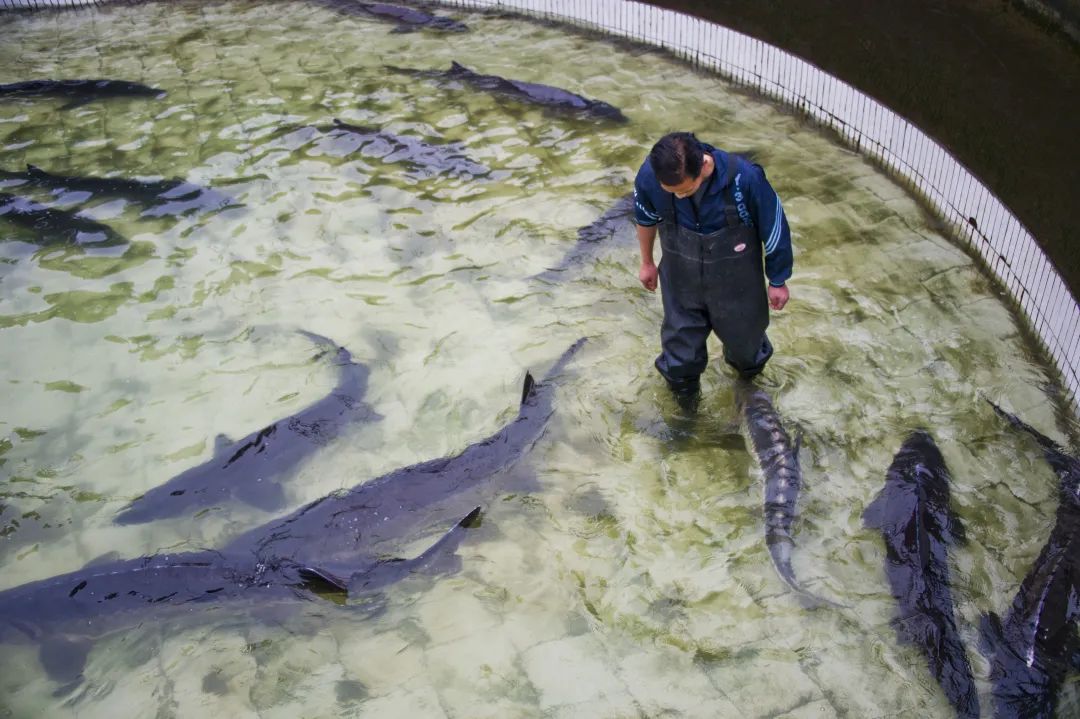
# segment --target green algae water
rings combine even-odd
[[[122,200],[92,201],[85,211],[129,240],[120,246],[36,245],[24,230],[0,224],[0,589],[74,570],[95,559],[215,547],[275,515],[227,501],[175,519],[122,528],[112,519],[131,499],[210,457],[218,434],[238,438],[308,405],[335,387],[335,369],[297,329],[329,336],[372,370],[366,397],[382,419],[353,427],[313,455],[286,482],[287,510],[410,464],[459,452],[513,419],[527,369],[539,377],[578,336],[590,341],[557,380],[556,411],[542,440],[504,476],[506,488],[493,482],[481,526],[468,532],[454,573],[411,576],[386,590],[376,609],[313,601],[292,607],[220,604],[184,616],[154,617],[94,644],[80,684],[61,688],[43,672],[33,645],[4,646],[0,655],[0,716],[70,716],[791,717],[952,716],[918,649],[897,645],[880,535],[862,528],[861,515],[908,431],[925,427],[938,441],[953,474],[952,497],[970,540],[950,556],[957,619],[988,712],[988,665],[975,648],[980,613],[1005,611],[1052,527],[1058,482],[1031,442],[1005,427],[982,399],[991,397],[1066,444],[1076,425],[1056,399],[1058,379],[994,284],[903,188],[833,139],[772,106],[658,54],[511,18],[456,12],[469,34],[391,33],[392,26],[301,2],[168,3],[0,17],[0,84],[40,78],[113,78],[162,88],[166,97],[107,100],[63,110],[64,101],[38,98],[0,103],[0,170],[36,165],[56,174],[183,178],[231,199],[212,210],[157,218]],[[677,128],[763,163],[789,214],[796,254],[791,302],[769,328],[777,353],[761,379],[791,431],[802,430],[804,486],[796,532],[795,572],[811,590],[847,606],[806,611],[772,568],[763,538],[762,479],[737,430],[730,371],[715,361],[703,379],[705,398],[697,423],[683,424],[651,363],[659,348],[660,298],[640,289],[632,227],[555,279],[529,279],[559,262],[584,227],[626,193],[652,142]],[[395,69],[446,70],[455,60],[479,72],[556,86],[619,106],[631,121],[619,126],[574,119]],[[458,149],[489,172],[423,172],[374,147],[359,150],[322,129],[335,119]],[[81,198],[3,182],[0,190],[71,210]],[[1060,716],[1076,711],[1080,689],[1075,680],[1061,691]],[[423,552],[437,534],[403,538],[402,556]]]

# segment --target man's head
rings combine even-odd
[[[664,136],[653,147],[649,155],[649,162],[663,190],[670,192],[682,199],[695,193],[711,168],[711,164],[701,144],[691,132],[675,132]]]

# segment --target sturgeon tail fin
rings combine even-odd
[[[987,399],[986,400],[998,415],[1006,420],[1014,427],[1030,434],[1039,444],[1044,450],[1060,453],[1064,453],[1062,447],[1045,435],[1041,433],[1026,423],[1017,416],[1003,409],[991,400]]]
[[[587,341],[588,337],[581,337],[569,346],[549,369],[542,381],[547,381],[561,373],[566,366]]]
[[[768,549],[775,568],[783,581],[794,591],[801,604],[807,609],[814,609],[824,606],[835,608],[848,608],[847,606],[824,598],[810,592],[799,583],[794,574],[791,564],[790,550],[793,545],[788,541],[773,541],[768,543]]]
[[[310,340],[317,345],[325,348],[325,351],[332,351],[336,353],[335,363],[339,365],[351,365],[356,364],[353,360],[352,356],[346,348],[321,335],[300,329],[296,331]]]

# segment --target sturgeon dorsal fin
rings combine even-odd
[[[303,581],[305,587],[318,593],[335,592],[347,592],[348,586],[348,582],[327,571],[317,567],[301,567],[298,571],[300,577]]]
[[[228,436],[222,433],[216,435],[214,442],[214,455],[220,455],[225,454],[227,451],[234,443]]]
[[[234,496],[238,499],[253,507],[269,512],[278,510],[286,505],[286,497],[282,485],[277,482],[268,479],[254,482],[238,482],[234,490]]]
[[[451,61],[451,72],[466,73],[470,72],[468,69],[456,61]]]
[[[521,401],[521,404],[525,404],[529,398],[533,395],[536,382],[531,374],[528,370],[523,385],[523,389]]]
[[[461,520],[458,522],[458,526],[468,529],[473,529],[479,527],[481,523],[480,521],[482,508],[478,506],[475,508]]]
[[[43,642],[39,648],[39,660],[49,677],[54,680],[68,685],[72,689],[82,682],[84,669],[87,657],[92,646],[92,642],[88,639],[72,639],[58,637]]]

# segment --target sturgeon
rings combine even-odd
[[[418,138],[390,133],[376,128],[349,124],[335,118],[332,125],[316,128],[325,133],[345,134],[353,137],[357,145],[352,151],[360,151],[366,156],[374,156],[386,163],[402,163],[417,171],[418,179],[425,179],[438,175],[454,177],[474,178],[489,174],[490,168],[470,158],[458,143],[442,144],[427,143]]]
[[[495,75],[486,75],[474,71],[453,60],[450,69],[445,71],[431,71],[387,66],[388,70],[424,77],[431,77],[442,81],[461,82],[476,89],[580,117],[622,123],[628,122],[628,118],[616,107],[606,102],[587,98],[563,89],[547,85],[505,78]]]
[[[137,203],[146,207],[143,216],[181,215],[193,210],[204,212],[237,205],[233,199],[215,191],[177,178],[157,180],[147,180],[119,177],[72,176],[53,174],[29,163],[23,172],[0,171],[0,179],[15,181],[21,186],[33,186],[45,188],[56,194],[67,192],[85,193],[93,197],[117,197]]]
[[[187,470],[130,502],[113,520],[118,524],[136,524],[169,517],[234,499],[267,511],[278,510],[285,506],[285,494],[282,484],[309,456],[334,440],[346,426],[352,423],[376,421],[381,417],[362,400],[366,393],[369,371],[365,364],[354,362],[348,350],[319,335],[304,331],[299,332],[335,355],[334,364],[340,369],[337,386],[325,397],[296,413],[278,420],[234,442],[222,435],[218,435],[213,456],[202,464]]]
[[[334,574],[339,564],[347,568],[358,557],[376,557],[392,551],[399,538],[435,524],[445,523],[448,517],[456,517],[490,497],[495,482],[507,474],[542,436],[554,411],[555,380],[586,341],[583,337],[570,346],[554,364],[540,383],[527,372],[516,417],[492,435],[468,446],[457,455],[430,460],[398,469],[349,489],[314,501],[283,518],[276,519],[239,536],[225,547],[225,552],[255,551],[257,557],[282,557],[298,563],[318,563]]]
[[[1032,436],[1042,449],[1044,457],[1059,477],[1059,502],[1054,524],[1046,543],[1022,582],[1004,619],[992,612],[983,615],[981,626],[981,649],[991,663],[991,679],[997,717],[1049,718],[1054,716],[1059,690],[1070,670],[1076,670],[1080,644],[1077,632],[1080,619],[1080,487],[1080,461],[1065,452],[1056,442],[990,401],[995,411],[1012,425]]]
[[[885,485],[863,512],[864,526],[880,530],[886,547],[885,571],[898,608],[893,624],[900,642],[917,646],[925,656],[931,673],[960,717],[967,718],[979,717],[979,702],[970,664],[956,625],[950,583],[947,546],[965,541],[963,527],[950,505],[950,476],[944,460],[932,437],[924,431],[915,431],[905,440],[887,471]]]
[[[386,3],[361,2],[357,0],[320,0],[322,4],[344,14],[366,17],[395,24],[394,33],[408,33],[416,30],[427,29],[449,32],[465,32],[469,29],[465,24],[446,16],[432,14],[415,8]]]
[[[161,98],[166,94],[164,90],[129,81],[104,79],[79,79],[59,80],[44,79],[18,82],[7,84],[0,84],[0,97],[18,98],[25,97],[52,96],[71,99],[62,109],[71,109],[96,100],[123,97],[148,97]]]
[[[330,495],[243,534],[221,549],[110,562],[0,592],[0,642],[31,642],[39,644],[42,663],[53,679],[77,682],[93,641],[166,613],[201,616],[209,604],[229,599],[249,599],[255,602],[310,600],[327,593],[346,592],[350,599],[366,596],[412,573],[454,571],[457,562],[448,565],[468,529],[477,525],[483,502],[492,500],[494,480],[505,476],[541,438],[554,411],[555,379],[584,344],[584,337],[569,346],[539,383],[527,372],[517,415],[501,429],[454,455],[399,469],[340,493]],[[398,558],[402,544],[435,526],[446,526],[446,517],[453,518],[453,526],[423,552],[410,559]]]
[[[796,507],[802,484],[802,473],[798,458],[800,442],[798,438],[793,445],[768,394],[748,380],[738,379],[735,391],[736,402],[753,454],[757,460],[765,480],[764,518],[766,543],[775,567],[782,580],[811,606],[824,604],[839,606],[835,603],[817,596],[802,587],[796,578],[791,563],[791,552],[795,545],[790,531],[797,513]]]
[[[244,615],[256,617],[268,603],[294,603],[329,599],[339,605],[346,596],[352,600],[381,589],[415,572],[435,573],[457,568],[453,565],[443,566],[455,553],[467,529],[477,525],[481,508],[476,507],[422,554],[410,559],[384,559],[354,563],[352,576],[346,581],[319,567],[276,558],[255,559],[249,551],[226,554],[212,550],[151,556],[89,565],[80,570],[0,591],[0,644],[37,643],[41,664],[51,678],[69,686],[79,683],[88,654],[96,641],[114,634],[129,631],[150,620],[156,624],[183,619],[205,619],[218,605],[243,601],[254,607]]]
[[[49,207],[20,196],[0,192],[0,218],[32,232],[37,237],[37,244],[48,246],[60,244],[94,245],[103,247],[126,244],[127,240],[109,226],[73,212],[53,207]]]

